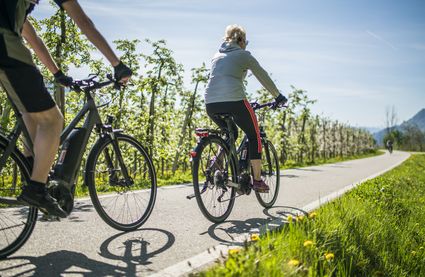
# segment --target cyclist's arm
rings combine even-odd
[[[248,60],[248,67],[264,88],[268,90],[275,98],[277,97],[281,94],[275,84],[272,80],[269,75],[261,66],[255,58],[248,52],[246,53]]]
[[[118,65],[120,61],[111,48],[105,39],[102,35],[97,29],[95,25],[85,13],[79,4],[77,0],[71,0],[63,3],[62,7],[67,13],[70,17],[77,25],[80,29],[87,37],[99,50],[108,60],[112,66]]]
[[[42,63],[47,67],[49,71],[53,74],[58,73],[59,69],[54,61],[51,56],[47,48],[41,38],[37,34],[34,28],[30,22],[26,20],[23,26],[22,35],[34,51],[37,56]]]

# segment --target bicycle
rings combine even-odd
[[[238,148],[236,150],[235,140],[231,127],[232,117],[228,114],[221,114],[220,117],[225,120],[228,129],[222,130],[203,128],[196,129],[195,133],[198,138],[198,142],[194,150],[191,151],[192,167],[192,174],[194,189],[194,194],[187,196],[188,199],[196,198],[199,207],[204,216],[212,222],[217,223],[223,222],[230,214],[236,198],[243,195],[249,195],[252,189],[250,169],[250,163],[248,157],[248,139],[245,134]],[[280,175],[278,155],[272,143],[268,140],[265,132],[263,126],[260,126],[260,136],[263,149],[261,175],[264,180],[271,189],[266,193],[255,192],[256,198],[263,207],[268,208],[272,207],[277,200],[280,184]],[[266,104],[251,103],[252,109],[257,110],[267,107],[272,108],[276,108],[276,102],[264,103]]]
[[[69,213],[73,210],[75,185],[78,178],[78,174],[85,150],[88,144],[90,135],[93,131],[97,134],[98,138],[89,152],[83,173],[85,184],[88,188],[91,200],[97,212],[104,221],[113,228],[123,231],[129,231],[137,229],[149,218],[155,203],[157,188],[155,169],[147,151],[136,139],[123,133],[122,129],[112,129],[114,118],[108,114],[106,124],[102,123],[98,109],[108,105],[112,100],[99,105],[95,104],[94,91],[112,84],[117,90],[121,85],[112,79],[111,75],[107,75],[108,80],[101,82],[95,80],[97,76],[93,74],[90,78],[73,82],[72,89],[78,93],[84,93],[85,99],[85,104],[71,122],[63,131],[60,138],[61,151],[49,177],[48,188],[50,194],[56,198],[63,209]],[[26,205],[15,198],[21,193],[21,186],[29,180],[32,166],[19,149],[17,145],[19,137],[22,133],[26,139],[28,149],[32,149],[32,143],[22,118],[16,107],[12,104],[16,117],[16,123],[10,134],[0,133],[0,170],[3,181],[0,186],[0,260],[15,252],[27,241],[33,230],[36,223],[38,209]],[[76,127],[81,121],[82,127]]]
[[[393,146],[392,143],[387,143],[386,147],[389,152],[389,154],[392,154],[393,150]]]

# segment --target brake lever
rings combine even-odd
[[[118,81],[113,78],[112,74],[107,74],[106,76],[108,80],[114,83],[113,88],[117,90],[120,90],[122,86],[122,84],[118,82]]]

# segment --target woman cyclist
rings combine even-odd
[[[224,113],[231,115],[235,123],[244,131],[248,138],[249,144],[249,156],[253,171],[253,189],[259,192],[269,192],[269,187],[261,178],[261,155],[262,149],[258,125],[255,113],[246,98],[245,88],[243,82],[248,68],[260,82],[275,98],[277,105],[284,105],[288,100],[281,94],[265,70],[261,67],[256,59],[249,52],[245,50],[248,44],[245,29],[238,25],[230,25],[226,27],[224,41],[220,48],[218,53],[212,58],[212,66],[209,80],[205,94],[205,100],[207,113],[210,118],[222,128],[227,128],[225,121],[215,116]],[[238,132],[234,122],[232,130],[236,140]]]

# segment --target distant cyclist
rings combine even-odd
[[[389,139],[388,141],[387,139],[386,146],[390,154],[393,152],[393,143],[391,139]]]
[[[286,97],[282,95],[267,73],[260,65],[256,59],[249,52],[245,50],[248,44],[245,29],[238,25],[230,25],[226,27],[224,41],[221,46],[218,53],[213,57],[210,77],[205,94],[206,110],[210,118],[223,129],[227,128],[226,122],[215,115],[224,113],[231,114],[235,123],[232,129],[236,140],[238,133],[236,125],[242,129],[248,137],[249,143],[249,157],[253,170],[253,189],[259,192],[269,192],[269,187],[261,178],[261,157],[262,149],[259,129],[256,116],[246,96],[245,87],[243,82],[246,76],[248,70],[250,70],[260,82],[275,98],[278,105],[284,105],[287,101]]]
[[[34,145],[34,157],[27,157],[33,164],[33,169],[29,183],[24,187],[19,199],[39,208],[46,213],[66,218],[66,212],[62,210],[55,199],[48,194],[46,187],[47,178],[57,151],[63,123],[63,117],[57,106],[48,92],[43,81],[43,77],[32,61],[31,52],[25,47],[22,37],[26,40],[40,60],[49,70],[54,75],[57,82],[64,86],[69,86],[72,82],[72,78],[64,75],[54,62],[42,40],[36,33],[31,23],[27,20],[27,16],[39,2],[39,0],[0,0],[0,82],[11,100],[17,107],[21,113]],[[132,74],[131,70],[120,61],[108,44],[82,9],[77,0],[54,0],[58,5],[63,8],[87,37],[102,53],[114,67],[116,79],[122,82],[126,82]]]

